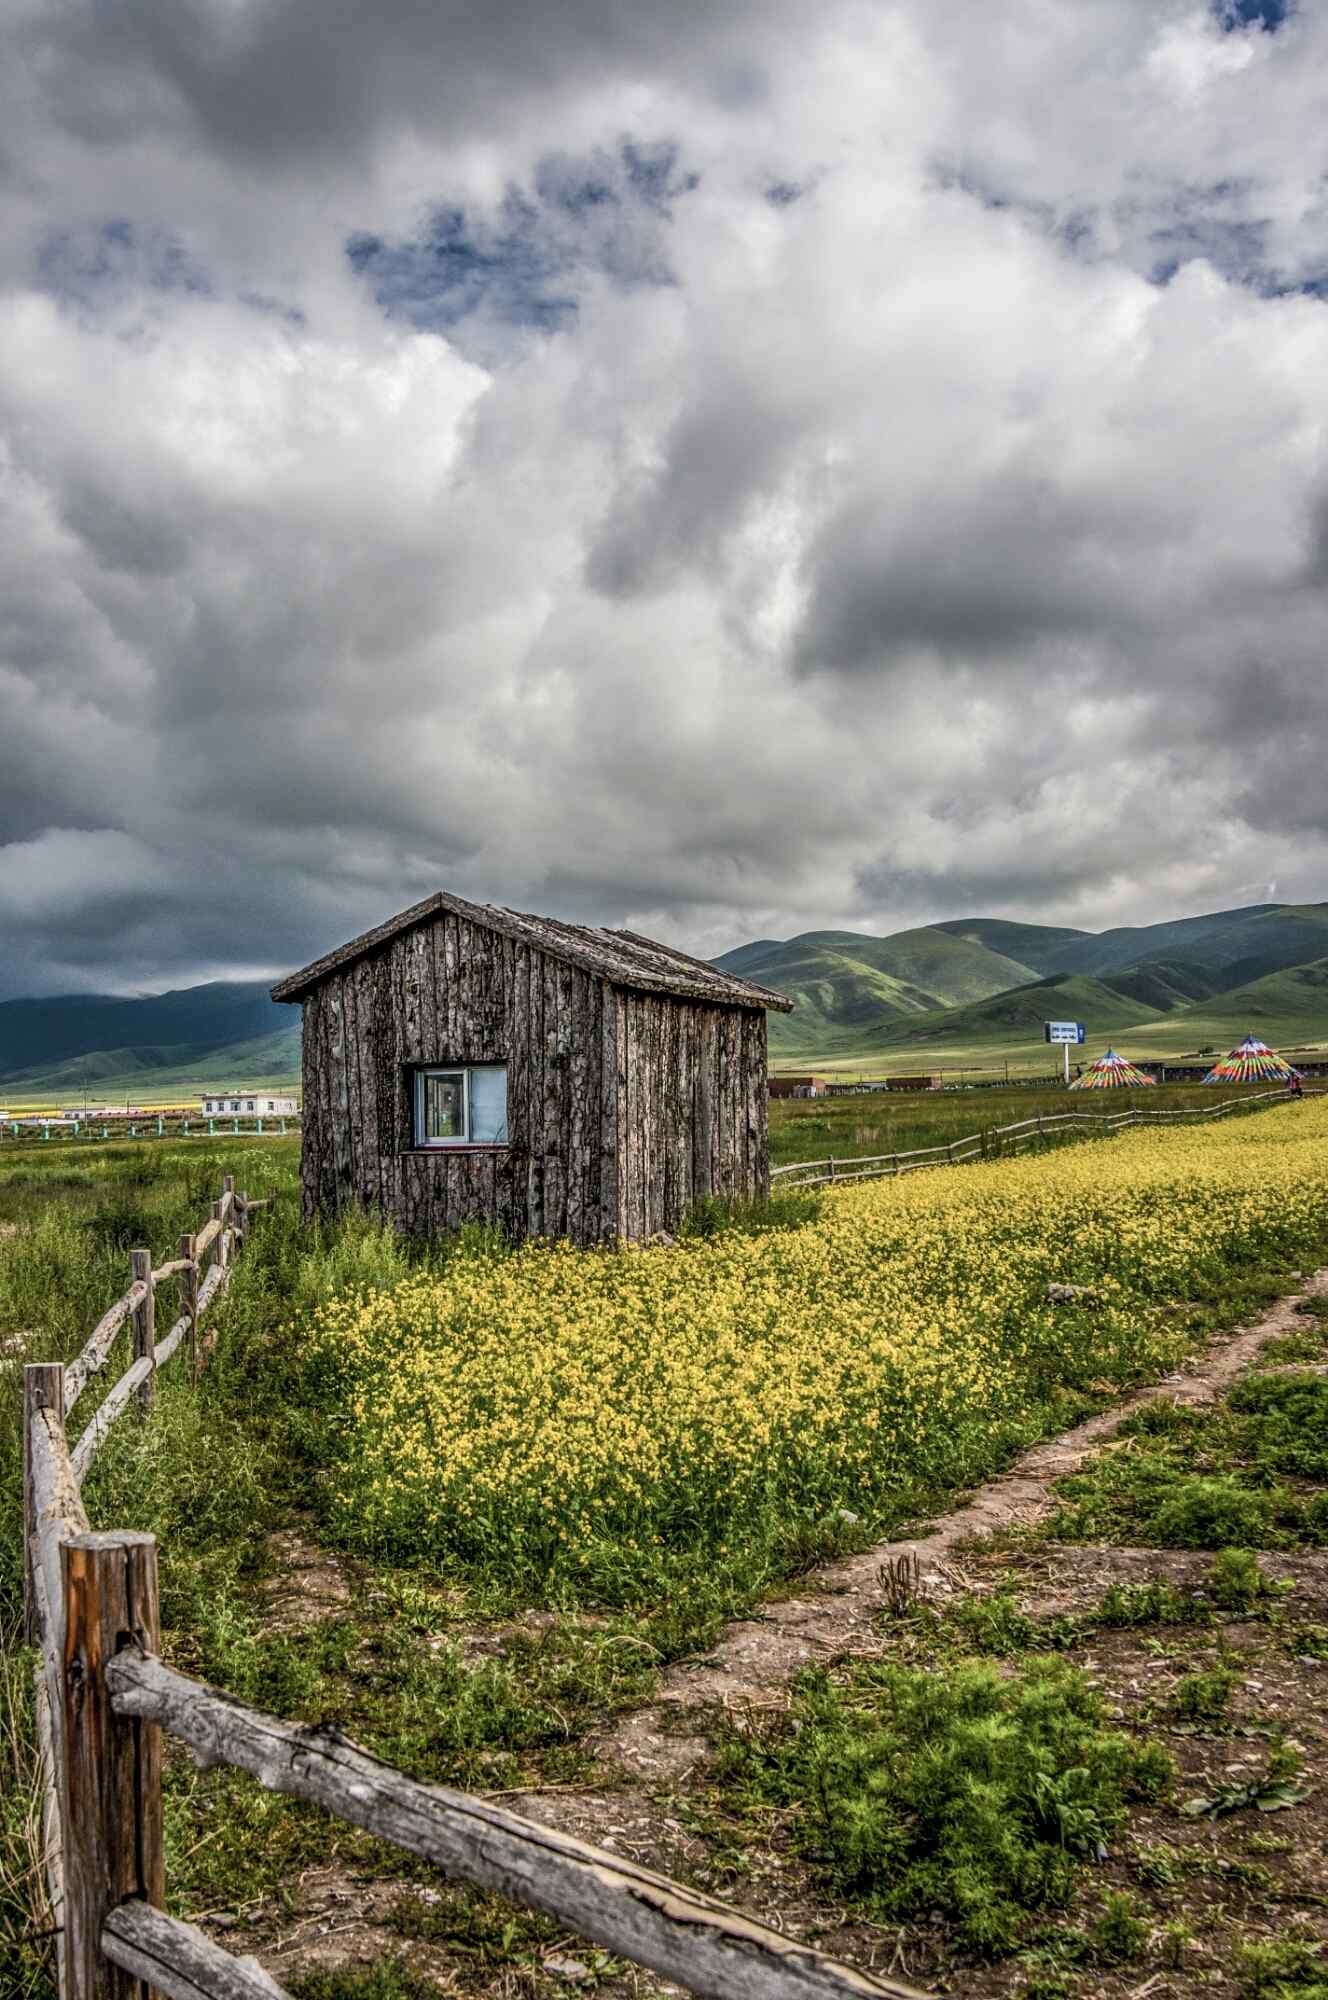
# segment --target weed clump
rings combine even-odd
[[[1272,1511],[1268,1495],[1243,1488],[1228,1476],[1182,1480],[1158,1507],[1154,1516],[1154,1530],[1161,1546],[1201,1549],[1228,1547],[1252,1548],[1266,1545],[1273,1528]]]
[[[1263,1573],[1254,1554],[1247,1549],[1227,1548],[1218,1551],[1210,1571],[1208,1589],[1215,1603],[1222,1609],[1232,1611],[1249,1611],[1273,1593],[1273,1587]]]
[[[1241,2000],[1328,2000],[1328,1966],[1323,1959],[1321,1943],[1315,1939],[1290,1936],[1266,1943],[1245,1943],[1238,1948],[1237,1971]]]
[[[1267,1471],[1318,1481],[1328,1480],[1328,1378],[1290,1374],[1255,1374],[1235,1384],[1228,1397],[1229,1408],[1243,1419],[1244,1447],[1249,1458]]]
[[[1163,1579],[1151,1578],[1138,1584],[1111,1584],[1106,1590],[1093,1616],[1094,1624],[1105,1629],[1125,1629],[1148,1625],[1178,1625],[1207,1623],[1211,1615],[1207,1607]]]
[[[928,1908],[943,1912],[963,1949],[986,1958],[1015,1950],[1028,1913],[1066,1905],[1080,1864],[1101,1856],[1124,1818],[1129,1799],[1164,1797],[1174,1780],[1174,1762],[1160,1746],[1139,1746],[1106,1726],[1101,1701],[1082,1671],[1056,1659],[1041,1659],[1012,1675],[971,1659],[939,1672],[886,1664],[860,1669],[845,1683],[820,1672],[804,1677],[793,1716],[765,1735],[732,1735],[722,1753],[726,1776],[795,1812],[795,1837],[836,1888],[891,1922]]]
[[[967,1597],[956,1606],[951,1614],[951,1621],[970,1649],[976,1652],[1001,1657],[1012,1657],[1039,1646],[1041,1636],[1038,1626],[1032,1618],[1018,1609],[1014,1592],[1007,1589],[986,1597]]]
[[[1097,1963],[1104,1966],[1117,1966],[1131,1962],[1141,1954],[1149,1934],[1148,1923],[1138,1916],[1131,1898],[1125,1892],[1110,1892],[1106,1897],[1103,1912],[1090,1928],[1089,1937],[1092,1954]]]
[[[1172,1718],[1184,1728],[1211,1727],[1224,1722],[1232,1694],[1240,1683],[1241,1675],[1234,1669],[1219,1663],[1210,1668],[1197,1670],[1181,1677],[1172,1691],[1168,1705]]]

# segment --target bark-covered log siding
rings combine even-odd
[[[622,1118],[626,1138],[620,1154],[620,1234],[640,1242],[661,1230],[673,1230],[693,1200],[705,1194],[752,1197],[769,1191],[766,1085],[766,1023],[764,1013],[632,992],[618,994]]]
[[[766,1026],[764,1012],[616,989],[607,981],[450,913],[389,939],[381,948],[328,974],[304,999],[303,1192],[307,1215],[353,1205],[378,1210],[411,1235],[438,1234],[470,1221],[496,1223],[517,1236],[541,1235],[587,1242],[620,1236],[637,1241],[675,1226],[700,1193],[755,1195],[768,1187],[766,1124]],[[411,1065],[507,1063],[509,1141],[503,1149],[412,1149]]]

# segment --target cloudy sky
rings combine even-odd
[[[978,912],[1102,927],[1251,902],[1328,896],[1328,9],[1321,0],[671,0],[0,0],[0,991],[137,990],[292,967],[435,887],[584,920],[633,924],[704,952],[824,924],[874,930]]]

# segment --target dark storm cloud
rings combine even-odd
[[[24,43],[46,53],[42,77],[51,114],[71,132],[98,145],[150,129],[202,141],[243,170],[304,166],[337,154],[368,152],[384,134],[407,130],[454,139],[514,117],[530,97],[714,62],[717,92],[743,46],[745,20],[759,13],[773,29],[793,14],[791,5],[716,8],[706,0],[680,0],[668,8],[618,4],[618,0],[569,0],[552,14],[542,0],[507,0],[481,8],[451,0],[382,0],[370,9],[349,0],[259,0],[237,7],[201,0],[56,0],[29,24]]]
[[[1320,392],[1328,362],[1328,162],[1316,83],[1328,53],[1319,12],[1013,0],[1009,9],[658,6],[574,0],[566,8],[200,0],[13,0],[12,62],[0,68],[0,974],[6,991],[155,986],[297,964],[435,887],[667,933],[700,950],[834,923],[866,928],[978,909],[1096,925],[1321,889],[1328,842],[1314,752],[1328,728],[1323,656],[1328,540]]]
[[[900,520],[897,503],[856,499],[826,522],[808,556],[808,609],[797,647],[801,671],[875,672],[905,648],[924,647],[948,658],[1020,661],[1025,650],[1048,636],[1110,632],[1122,637],[1135,618],[1128,583],[1134,523],[1113,517],[1110,505],[1087,506],[1057,484],[1053,467],[1041,474],[1013,468],[982,487],[923,496],[916,518]]]

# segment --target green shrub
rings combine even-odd
[[[1272,1586],[1264,1575],[1254,1554],[1247,1549],[1219,1549],[1209,1573],[1208,1589],[1215,1603],[1224,1610],[1249,1611],[1259,1602],[1272,1594]]]
[[[1236,1968],[1241,2000],[1328,2000],[1328,1966],[1324,1962],[1320,1941],[1309,1938],[1285,1937],[1266,1943],[1243,1943],[1238,1947]]]
[[[1111,1629],[1160,1624],[1167,1625],[1205,1623],[1210,1619],[1209,1609],[1165,1580],[1153,1578],[1138,1584],[1113,1584],[1107,1587],[1091,1621],[1099,1627]]]
[[[1038,1645],[1039,1633],[1035,1621],[1018,1609],[1014,1591],[1005,1589],[991,1596],[965,1598],[951,1612],[951,1622],[972,1649],[979,1653],[1007,1657],[1025,1652]]]
[[[1199,1549],[1264,1547],[1274,1532],[1272,1510],[1267,1496],[1238,1486],[1232,1478],[1223,1476],[1180,1480],[1158,1506],[1154,1518],[1154,1531],[1161,1546]]]
[[[1103,1914],[1090,1926],[1089,1937],[1093,1957],[1099,1965],[1116,1966],[1131,1962],[1141,1954],[1148,1937],[1149,1925],[1137,1915],[1131,1898],[1125,1892],[1109,1892],[1105,1899]]]
[[[1189,1726],[1214,1725],[1224,1719],[1232,1694],[1241,1681],[1241,1674],[1232,1668],[1219,1664],[1205,1670],[1197,1670],[1181,1677],[1172,1690],[1168,1705],[1171,1715],[1177,1722]]]
[[[1158,1746],[1140,1748],[1105,1726],[1101,1701],[1082,1671],[1057,1659],[1039,1659],[1013,1675],[972,1660],[941,1670],[881,1665],[861,1670],[844,1686],[820,1672],[804,1678],[792,1718],[765,1738],[730,1737],[723,1752],[724,1769],[782,1804],[797,1808],[796,1837],[836,1887],[892,1922],[931,1908],[943,1911],[962,1947],[980,1956],[1001,1956],[1016,1947],[1025,1913],[1067,1903],[1080,1862],[1098,1855],[1122,1822],[1131,1796],[1165,1796],[1175,1773],[1171,1758]]]
[[[1245,1456],[1262,1470],[1320,1481],[1328,1479],[1328,1378],[1291,1374],[1254,1374],[1234,1384],[1228,1398],[1229,1408],[1243,1419]]]

